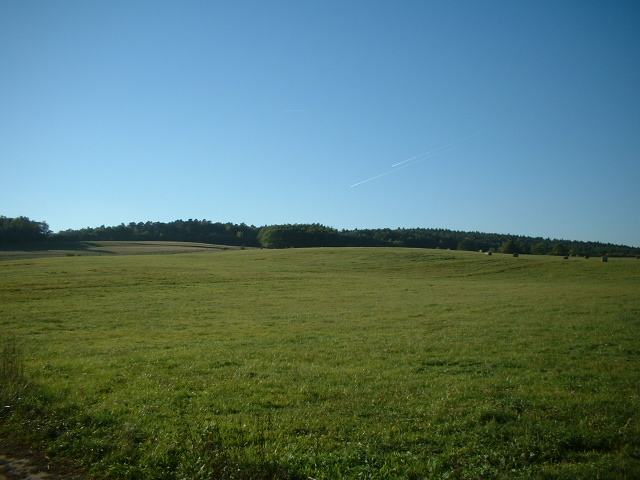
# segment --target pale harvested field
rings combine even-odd
[[[44,257],[54,257],[98,255],[135,255],[189,253],[204,251],[212,251],[241,249],[238,247],[200,243],[165,241],[84,241],[80,242],[52,243],[33,244],[14,246],[7,246],[0,249],[0,261]]]

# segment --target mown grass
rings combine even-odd
[[[0,326],[2,335],[19,340],[29,382],[16,387],[0,381],[1,416],[6,434],[26,436],[52,455],[74,458],[97,477],[127,479],[309,479],[363,478],[380,479],[521,479],[640,478],[639,379],[640,261],[629,259],[595,260],[496,255],[491,257],[469,252],[378,248],[364,249],[246,250],[177,255],[55,258],[0,262]]]

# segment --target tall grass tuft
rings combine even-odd
[[[178,477],[182,479],[201,480],[299,480],[308,478],[298,473],[289,471],[279,463],[273,454],[273,439],[269,438],[272,427],[270,417],[258,417],[254,419],[245,418],[243,424],[228,424],[223,426],[216,424],[189,427],[180,454],[180,465],[178,469]]]
[[[0,418],[10,413],[16,400],[18,400],[25,387],[25,381],[24,368],[25,362],[23,353],[17,340],[13,336],[4,340],[0,354]]]
[[[21,382],[24,378],[24,356],[19,344],[15,337],[6,338],[2,347],[2,352],[0,356],[0,385],[5,386]]]

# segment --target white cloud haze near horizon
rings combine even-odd
[[[339,229],[370,228],[437,228],[640,245],[640,2],[521,1],[404,2],[182,1],[47,2],[6,0],[0,3],[0,215],[46,221],[54,231],[123,223],[196,218],[246,224],[319,223]]]

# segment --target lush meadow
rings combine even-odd
[[[340,248],[336,249],[242,250],[163,255],[36,258],[0,262],[0,339],[3,343],[0,383],[0,432],[27,439],[54,457],[73,458],[98,478],[137,479],[446,479],[640,479],[640,261],[633,259],[596,259],[495,255],[441,250]]]

